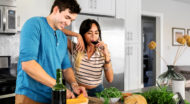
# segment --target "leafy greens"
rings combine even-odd
[[[121,90],[120,92],[117,88],[113,87],[109,87],[111,88],[105,88],[102,92],[98,93],[96,93],[96,95],[99,99],[100,97],[104,98],[104,102],[105,100],[104,104],[109,104],[110,97],[111,98],[118,98],[122,96]]]

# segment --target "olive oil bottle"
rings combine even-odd
[[[56,84],[57,85],[53,86],[52,91],[52,104],[66,104],[66,88],[62,81],[62,70],[61,69],[57,69],[56,72]]]

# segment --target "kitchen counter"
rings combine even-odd
[[[99,98],[93,97],[88,97],[89,99],[89,103],[87,104],[103,104],[103,103]],[[15,93],[11,93],[13,94],[9,94],[0,96],[0,103],[2,101],[5,103],[5,102],[4,101],[5,99],[7,101],[6,99],[9,99],[10,98],[11,99],[15,97]],[[145,87],[145,88],[133,90],[127,91],[125,92],[132,92],[130,93],[139,92],[144,92],[150,89],[151,88],[153,87]],[[190,101],[190,89],[186,89],[185,94],[185,98],[189,103]],[[11,103],[7,102],[9,103],[6,103],[7,104],[15,104],[13,102]],[[123,104],[120,102],[116,103],[114,104]],[[3,101],[2,98],[3,99],[4,99]],[[12,100],[8,100],[10,101]]]

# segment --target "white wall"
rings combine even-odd
[[[163,55],[162,55],[166,60],[169,63],[167,64],[172,64],[178,47],[176,46],[172,46],[172,27],[186,28],[190,28],[190,13],[189,15],[190,8],[190,4],[187,3],[177,2],[173,0],[142,0],[142,10],[144,11],[148,11],[158,13],[162,13],[163,15],[163,38],[162,36],[163,45],[162,50],[163,48]],[[185,52],[180,58],[177,62],[177,65],[190,65],[190,58],[189,60],[190,54],[190,48],[187,48]]]
[[[19,52],[20,36],[19,34],[11,35],[4,34],[0,34],[0,56],[11,56],[11,63],[17,63],[18,59]]]

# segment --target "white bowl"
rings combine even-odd
[[[115,103],[119,101],[120,97],[118,98],[110,98],[110,103]]]
[[[110,98],[110,102],[109,100],[110,103],[115,103],[119,101],[120,97],[116,98]],[[104,102],[104,98],[100,97],[101,101]]]

